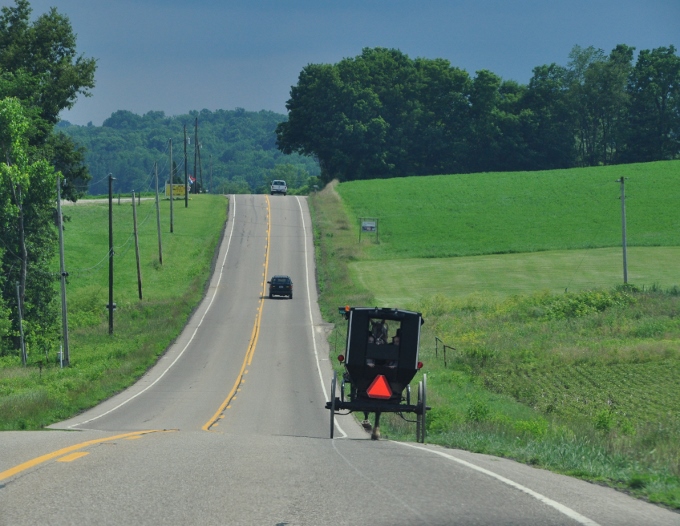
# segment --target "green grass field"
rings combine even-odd
[[[429,442],[507,457],[615,487],[647,499],[680,509],[680,407],[675,403],[680,361],[680,213],[680,161],[548,172],[441,176],[353,182],[335,185],[312,197],[321,307],[327,318],[338,324],[330,343],[335,355],[342,347],[344,327],[333,311],[341,304],[404,307],[422,311],[426,320],[421,337],[421,355],[430,386]],[[623,288],[620,185],[614,181],[626,176],[629,287]],[[383,421],[387,436],[413,441],[413,426],[390,416]],[[379,243],[364,233],[359,243],[359,217],[379,218]],[[444,343],[449,346],[444,364]]]
[[[519,294],[528,294],[543,290],[555,293],[600,288],[611,288],[623,283],[622,248],[589,249],[448,258],[369,260],[353,262],[349,266],[352,277],[364,288],[371,291],[378,305],[408,304],[440,293],[448,297],[463,297],[483,291],[486,295],[499,298]],[[643,288],[657,287],[668,288],[680,285],[680,247],[629,247],[627,251],[628,282]]]
[[[400,179],[357,181],[339,184],[337,189],[358,240],[358,217],[375,217],[379,219],[379,244],[373,244],[365,234],[361,242],[366,244],[364,259],[385,259],[432,258],[621,246],[621,211],[619,178],[625,176],[628,246],[680,246],[680,161],[671,161],[606,167],[539,172],[493,173],[404,178]]]

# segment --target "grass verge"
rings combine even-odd
[[[173,234],[169,233],[169,201],[161,201],[163,265],[160,262],[154,201],[141,201],[137,209],[143,299],[139,299],[131,206],[129,202],[113,206],[114,242],[114,300],[117,306],[114,317],[114,333],[109,335],[108,312],[105,307],[108,302],[108,204],[80,203],[63,211],[70,219],[65,228],[65,252],[67,269],[70,274],[67,289],[69,312],[70,367],[59,368],[56,348],[29,348],[29,366],[22,367],[18,356],[0,357],[0,430],[39,429],[91,407],[134,383],[162,354],[183,328],[189,316],[202,298],[227,214],[227,202],[223,196],[199,195],[193,197],[188,208],[176,201],[173,207]]]
[[[354,279],[348,267],[375,257],[376,246],[359,245],[352,217],[356,209],[340,198],[332,185],[309,199],[314,220],[321,307],[326,319],[337,325],[330,337],[332,359],[344,348],[345,323],[337,314],[337,307],[344,304],[406,307],[421,311],[426,319],[421,340],[421,356],[428,379],[428,402],[433,408],[428,417],[428,442],[505,457],[613,487],[650,501],[680,510],[680,422],[675,393],[678,375],[680,331],[680,298],[677,287],[662,291],[657,285],[644,292],[633,287],[554,294],[548,291],[509,296],[480,292],[462,297],[440,295],[405,298],[406,304],[384,305],[377,300],[384,288],[372,287],[375,281]],[[415,426],[394,415],[383,415],[382,432],[391,439],[414,440]],[[387,243],[380,247],[381,264],[390,265]],[[445,361],[442,343],[449,344]]]

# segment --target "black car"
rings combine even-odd
[[[274,275],[271,280],[267,282],[269,285],[269,298],[273,298],[273,296],[288,296],[291,300],[293,297],[293,282],[289,276],[281,275]]]

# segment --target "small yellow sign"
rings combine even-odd
[[[186,194],[185,193],[185,186],[182,184],[172,184],[172,194],[173,198],[184,198]],[[166,183],[165,188],[165,197],[170,199],[170,184]]]

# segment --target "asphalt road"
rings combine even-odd
[[[329,440],[330,417],[324,406],[329,394],[331,369],[323,324],[316,303],[312,231],[305,199],[293,196],[232,196],[227,228],[208,293],[180,337],[152,370],[130,389],[87,412],[42,432],[8,432],[0,434],[0,525],[71,524],[158,524],[315,525],[328,524],[423,525],[680,525],[680,514],[632,499],[616,491],[497,458],[413,443],[375,442],[348,416],[336,418],[335,440]],[[268,299],[265,280],[278,273],[291,275],[294,283],[294,299]]]

